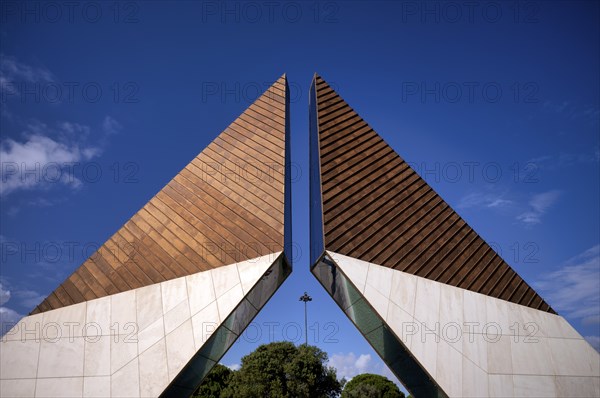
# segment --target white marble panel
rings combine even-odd
[[[181,302],[164,315],[164,323],[165,333],[168,334],[169,333],[180,325],[186,320],[190,319],[190,315],[189,302],[186,300]]]
[[[159,284],[155,284],[136,289],[136,300],[137,320],[138,330],[141,331],[149,326],[163,316],[161,285]]]
[[[403,309],[390,301],[388,312],[387,323],[394,332],[407,347],[410,347],[413,336],[416,335],[419,339],[420,331],[420,326],[416,323],[411,315]]]
[[[99,376],[97,377],[84,377],[83,384],[83,398],[105,398],[110,397],[111,393],[111,376]]]
[[[37,377],[38,358],[42,341],[30,340],[21,341],[17,340],[0,342],[0,379],[33,378]]]
[[[164,319],[161,317],[153,322],[153,323],[140,332],[138,334],[138,351],[140,354],[153,345],[165,336]]]
[[[554,366],[554,370],[553,374],[565,376],[600,376],[598,373],[594,373],[592,367],[589,350],[595,351],[584,339],[579,339],[547,338],[547,343],[552,357],[547,360],[552,362]]]
[[[495,374],[513,374],[511,349],[512,345],[511,341],[514,339],[514,336],[500,335],[491,340],[487,340],[487,354],[488,360],[487,369],[488,373]]]
[[[110,376],[111,372],[111,344],[112,336],[98,336],[91,338],[93,337],[84,338],[85,351],[84,358],[84,376]]]
[[[139,370],[138,357],[133,360],[113,374],[111,378],[111,397],[128,398],[134,398],[139,397]]]
[[[418,278],[415,299],[415,310],[414,317],[416,321],[426,326],[424,327],[431,331],[435,331],[439,336],[440,326],[439,322],[440,318],[439,310],[440,304],[441,284],[422,278]],[[425,333],[423,325],[421,325],[422,332]]]
[[[87,303],[85,302],[80,303],[45,312],[43,314],[43,322],[42,331],[43,337],[49,339],[69,337],[81,337],[83,328],[86,321],[86,313]],[[59,325],[59,334],[58,336],[53,333],[53,329],[48,326],[50,324]]]
[[[135,289],[110,296],[111,302],[111,334],[128,334],[132,326],[137,329],[136,293]]]
[[[84,338],[77,337],[72,339],[64,338],[55,342],[43,340],[41,345],[38,366],[37,378],[66,377],[83,377],[84,365]]]
[[[172,332],[166,336],[166,344],[168,368],[169,380],[170,381],[180,372],[183,367],[191,358],[195,352],[194,339],[191,320],[185,322]]]
[[[235,286],[241,283],[237,265],[235,264],[219,267],[211,270],[215,292],[216,297],[218,298],[230,290]],[[241,291],[241,284],[240,289]]]
[[[487,372],[488,361],[487,342],[482,334],[473,334],[463,333],[461,341],[462,343],[462,353],[464,357],[464,360],[470,363],[474,366]]]
[[[243,299],[244,295],[242,289],[241,284],[237,284],[217,298],[217,302],[219,313],[220,319],[223,320],[228,316],[239,303]]]
[[[463,389],[462,393],[462,397],[479,398],[488,396],[489,387],[488,386],[488,374],[482,369],[466,358],[463,358],[462,365],[462,385]]]
[[[586,398],[593,397],[600,397],[600,376],[591,377],[556,376],[555,380],[557,396],[562,397]]]
[[[111,336],[111,374],[114,374],[128,364],[138,356],[137,336],[118,335],[118,336]]]
[[[513,378],[512,374],[505,375],[503,374],[489,374],[488,378],[489,398],[501,398],[512,397],[514,393],[513,382]]]
[[[273,263],[282,252],[276,252],[264,256],[237,263],[237,266],[244,294],[248,294],[250,290],[258,281],[266,271]]]
[[[417,282],[419,278],[413,275],[399,271],[394,271],[392,278],[392,286],[391,290],[390,301],[396,304],[410,315],[414,317],[415,300],[416,296]]]
[[[467,334],[470,330],[480,334],[487,321],[487,296],[467,290],[463,290],[463,301],[464,305],[463,310],[463,318],[464,330]]]
[[[521,375],[552,375],[554,372],[554,368],[547,339],[541,337],[532,342],[527,342],[521,337],[518,342],[511,338],[511,352],[513,373]],[[516,381],[515,386],[516,389]]]
[[[200,272],[186,277],[190,310],[192,316],[202,309],[207,305],[216,299],[210,270],[204,272]]]
[[[333,260],[341,269],[344,273],[352,282],[358,290],[362,293],[364,292],[367,276],[369,265],[369,263],[347,256],[337,253],[328,251],[328,253]]]
[[[43,398],[70,398],[81,397],[83,393],[83,377],[76,377],[74,378],[38,378],[36,385],[36,397]]]
[[[36,379],[10,379],[6,380],[0,380],[0,397],[25,398],[29,398],[34,397],[36,383]]]
[[[198,350],[217,328],[221,322],[216,301],[214,301],[192,317],[192,321],[195,345],[196,350]]]
[[[186,278],[184,277],[174,279],[163,282],[161,282],[162,296],[163,314],[167,313],[183,301],[186,301],[188,297],[187,294]]]
[[[86,324],[84,328],[84,336],[93,337],[101,335],[107,336],[111,334],[111,300],[110,296],[100,298],[88,301],[87,304],[86,321],[85,319]]]
[[[410,350],[417,360],[431,376],[435,379],[437,374],[437,362],[439,342],[440,342],[439,336],[431,331],[424,330],[422,325],[416,325],[420,328],[418,333],[412,336],[410,340]]]
[[[395,271],[390,268],[370,263],[368,271],[366,284],[371,286],[380,292],[385,298],[389,299],[391,291],[393,275]]]
[[[140,393],[141,397],[155,397],[159,396],[169,383],[166,348],[166,344],[164,338],[144,352],[139,357],[140,387]]]
[[[451,397],[459,397],[463,395],[462,390],[462,365],[463,355],[451,345],[442,340],[437,345],[436,380],[445,392]]]
[[[526,398],[535,397],[537,398],[556,397],[557,395],[554,376],[536,376],[515,374],[513,375],[514,397],[521,397]]]
[[[388,311],[389,299],[385,296],[378,290],[374,287],[368,283],[365,288],[364,296],[371,305],[376,311],[382,319],[386,319]]]

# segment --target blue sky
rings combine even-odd
[[[1,267],[0,313],[5,321],[27,313],[213,139],[283,72],[287,73],[291,91],[292,160],[298,173],[293,185],[293,239],[302,250],[295,257],[294,272],[256,319],[252,328],[223,358],[223,364],[234,365],[260,343],[287,338],[302,343],[303,307],[297,298],[306,290],[315,300],[309,304],[310,341],[327,351],[342,376],[368,371],[389,374],[381,361],[308,271],[308,89],[314,71],[323,76],[365,120],[441,194],[542,296],[598,348],[600,344],[599,83],[599,7],[597,2],[482,2],[471,7],[470,3],[418,2],[159,2],[23,2],[3,1],[0,11],[1,159],[0,211]]]

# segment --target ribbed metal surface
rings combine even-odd
[[[287,89],[286,77],[282,76],[237,119],[179,173],[175,177],[36,308],[31,313],[37,313],[125,291],[283,250],[284,240],[284,173]]]
[[[553,313],[552,309],[477,233],[389,146],[321,77],[315,76],[319,141],[325,249],[444,283]]]

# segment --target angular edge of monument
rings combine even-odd
[[[451,285],[553,313],[554,311],[532,287],[483,240],[426,182],[369,125],[345,100],[316,73],[311,86],[309,99],[311,154],[311,265],[326,249]]]
[[[259,257],[247,253],[238,262],[226,257],[213,267],[189,268],[184,272],[134,287],[130,286],[98,297],[88,297],[74,303],[57,302],[56,309],[49,305],[40,307],[11,328],[2,338],[0,344],[0,395],[5,396],[137,396],[180,396],[183,392],[191,394],[216,362],[221,358],[286,279],[292,271],[290,126],[289,121],[289,88],[284,74],[259,98],[167,185],[172,187],[177,178],[193,178],[186,169],[197,162],[207,149],[213,157],[218,156],[216,150],[240,152],[224,134],[232,128],[237,128],[253,140],[254,149],[247,147],[256,157],[262,143],[271,148],[268,156],[272,159],[278,157],[279,177],[267,174],[282,185],[274,190],[280,193],[280,231],[277,239],[265,235],[263,240],[278,243],[266,246]],[[250,134],[278,129],[280,138],[267,138]],[[154,230],[152,239],[173,241],[179,239],[174,231],[168,236],[159,236]],[[277,103],[277,107],[269,120],[268,105],[256,105],[262,100]],[[214,182],[226,197],[232,193],[225,183]],[[74,294],[72,284],[65,287],[63,282],[60,294]],[[155,255],[145,258],[149,251],[137,259],[143,263],[156,260]],[[249,188],[255,200],[263,200],[266,196]],[[223,218],[234,222],[242,213]],[[198,248],[189,245],[179,249],[193,251]],[[132,267],[138,265],[134,261],[122,263]],[[246,211],[253,218],[259,217]],[[254,126],[254,130],[242,130]],[[131,246],[136,253],[139,248]]]
[[[342,310],[405,386],[416,396],[600,396],[600,355],[564,318],[556,314],[548,304],[465,223],[325,81],[315,74],[309,96],[310,135],[311,271]],[[430,227],[402,237],[411,226],[420,224]],[[435,238],[437,230],[444,231],[445,239]],[[435,221],[440,214],[445,215],[446,224]],[[405,191],[420,190],[420,195],[405,195]],[[460,247],[465,242],[476,243],[476,247]],[[403,224],[413,216],[414,224]],[[447,245],[445,254],[438,249]],[[463,279],[451,279],[456,274]]]
[[[286,78],[284,74],[249,106],[156,194],[33,310],[34,314],[110,295],[283,250],[286,245],[285,219],[290,217],[290,204],[289,163],[289,90]]]
[[[8,332],[0,343],[2,354],[0,358],[0,391],[3,396],[18,396],[21,388],[33,387],[38,395],[47,397],[59,392],[76,395],[127,396],[156,396],[185,388],[193,392],[207,372],[221,357],[289,275],[291,268],[283,253],[279,252],[121,293],[26,317]],[[34,396],[33,390],[23,391],[26,396]]]
[[[600,392],[600,355],[562,316],[542,311],[452,286],[336,253],[327,251],[312,272],[386,363],[414,396],[486,396],[497,397],[520,396],[597,396]]]

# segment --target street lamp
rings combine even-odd
[[[312,301],[312,297],[308,296],[307,292],[304,292],[304,295],[300,297],[300,299],[299,300],[304,302],[304,309],[305,309],[304,313],[305,317],[305,344],[307,345],[308,336],[307,331],[307,302]]]

